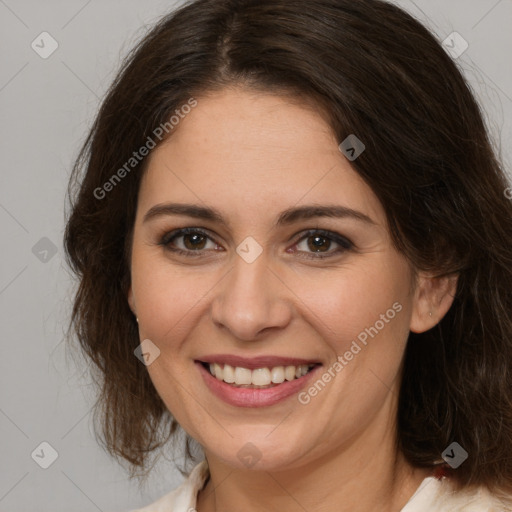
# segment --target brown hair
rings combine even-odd
[[[70,324],[83,350],[100,371],[101,391],[95,410],[101,413],[104,443],[111,454],[128,460],[132,470],[146,467],[148,454],[167,443],[178,426],[154,388],[146,369],[132,353],[140,342],[137,327],[126,298],[130,280],[130,251],[139,184],[148,158],[143,159],[99,200],[97,190],[113,176],[172,114],[190,99],[233,84],[314,101],[341,143],[351,133],[364,141],[367,150],[351,164],[373,190],[385,208],[393,241],[415,269],[431,271],[438,275],[459,274],[456,297],[450,311],[436,327],[422,334],[410,333],[406,350],[398,413],[398,444],[411,465],[433,468],[442,461],[441,453],[456,440],[470,456],[451,476],[458,488],[485,484],[490,490],[512,493],[512,202],[505,197],[507,182],[487,134],[480,109],[460,71],[429,31],[401,9],[380,0],[194,0],[159,21],[127,58],[108,93],[74,167],[69,189],[72,210],[64,234],[68,261],[79,280]]]

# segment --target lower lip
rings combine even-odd
[[[311,379],[318,371],[321,365],[316,366],[304,376],[297,378],[292,381],[286,381],[273,387],[260,389],[256,388],[243,388],[235,387],[220,380],[215,377],[200,363],[196,362],[200,372],[206,384],[212,393],[227,403],[234,406],[252,408],[270,406],[283,401],[293,395],[297,393],[308,384]]]

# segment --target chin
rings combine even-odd
[[[214,450],[205,450],[210,454],[216,458],[222,460],[225,464],[238,470],[271,471],[277,471],[299,467],[306,463],[302,456],[302,449],[300,454],[297,449],[297,444],[288,439],[263,439],[256,441],[246,437],[247,439],[232,443],[229,447],[222,448],[217,445]]]

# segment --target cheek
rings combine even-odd
[[[294,291],[289,300],[294,301],[299,314],[308,320],[339,354],[345,351],[353,339],[379,322],[377,328],[382,324],[381,315],[385,315],[385,331],[391,333],[403,333],[408,330],[409,292],[411,275],[408,265],[396,254],[388,252],[374,255],[336,269],[305,269],[301,272],[283,269],[282,280]],[[222,278],[222,272],[168,263],[163,256],[152,251],[134,250],[132,262],[132,284],[137,301],[137,309],[143,337],[158,340],[170,350],[177,349],[176,344],[169,341],[185,338],[192,322],[200,321],[201,314],[215,292],[215,286]],[[402,311],[394,315],[397,308],[393,309],[394,303],[400,303]]]
[[[338,355],[349,349],[351,342],[359,336],[364,340],[365,332],[369,338],[368,330],[375,334],[374,326],[379,332],[379,338],[390,337],[395,339],[398,334],[402,339],[408,330],[408,313],[410,309],[410,274],[408,266],[397,258],[384,262],[375,258],[374,261],[367,261],[365,265],[351,265],[336,271],[326,271],[325,277],[317,275],[300,281],[300,287],[294,285],[294,290],[311,312],[317,329],[335,350]]]
[[[330,363],[324,375],[330,370],[327,387],[328,392],[316,392],[323,387],[312,384],[301,397],[302,403],[311,403],[317,417],[327,423],[321,423],[330,440],[348,438],[370,421],[383,406],[396,381],[407,340],[410,315],[410,275],[408,265],[385,265],[382,260],[371,265],[348,267],[337,273],[331,272],[328,280],[312,280],[297,294],[307,298],[303,311],[310,310],[309,316],[319,337],[319,345],[330,352]]]
[[[189,376],[190,366],[182,364],[187,357],[188,346],[186,342],[191,331],[197,327],[209,291],[218,279],[210,273],[204,272],[200,273],[184,266],[174,265],[166,261],[161,254],[142,249],[138,252],[134,250],[132,261],[132,288],[136,298],[140,339],[150,339],[160,349],[160,355],[147,369],[154,386],[167,408],[186,430],[191,429],[189,414],[185,411],[195,411],[197,407],[194,397],[183,384]]]
[[[207,300],[208,292],[219,278],[211,272],[201,271],[197,268],[174,264],[167,261],[161,248],[155,248],[151,250],[144,248],[134,249],[132,260],[132,287],[136,300],[140,328],[144,330],[141,334],[148,338],[161,341],[176,339],[176,330],[180,330],[194,316],[194,312]]]

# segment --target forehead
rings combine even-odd
[[[227,89],[217,93],[197,98],[197,106],[181,119],[175,133],[152,152],[140,191],[140,207],[149,207],[156,203],[179,199],[218,205],[218,209],[226,211],[231,206],[237,209],[266,212],[274,205],[282,209],[302,203],[320,203],[338,204],[359,210],[379,221],[383,216],[382,208],[373,192],[354,170],[338,148],[338,141],[324,118],[310,106],[283,97],[237,89]]]

